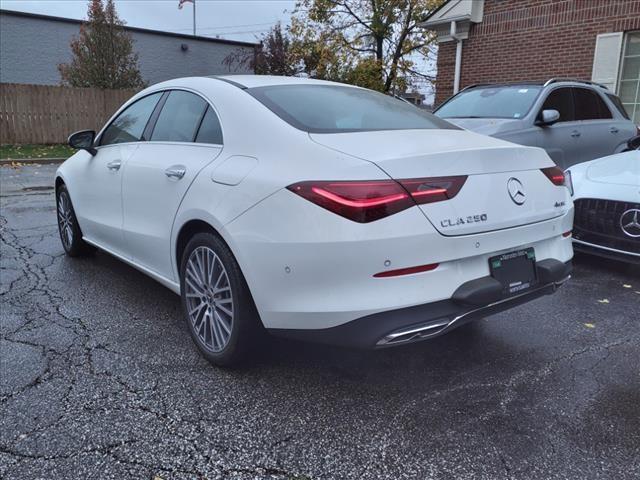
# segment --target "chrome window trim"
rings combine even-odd
[[[109,119],[97,134],[94,144],[99,142],[104,132],[119,115],[127,108],[134,103],[152,94],[169,92],[175,90],[180,90],[195,94],[204,100],[207,105],[213,110],[217,117],[222,133],[223,143],[225,136],[224,126],[219,112],[214,105],[205,95],[198,91],[187,87],[174,86],[172,87],[160,88],[149,92],[142,96],[136,99],[136,94],[121,106]],[[96,145],[95,148],[98,149],[115,145],[125,145],[149,143],[151,141],[143,140],[135,142],[124,142],[115,144],[103,145]],[[183,145],[187,144],[210,145],[219,145],[223,146],[225,144],[211,144],[199,142],[172,142]]]

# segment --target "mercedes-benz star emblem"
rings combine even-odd
[[[520,205],[524,204],[526,198],[523,187],[522,183],[516,178],[513,177],[508,180],[507,185],[508,192],[512,200],[515,204]]]
[[[630,237],[635,238],[640,237],[640,209],[629,209],[622,214],[620,218],[620,226],[624,234]]]

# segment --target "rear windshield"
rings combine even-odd
[[[463,91],[441,106],[435,113],[438,117],[447,118],[503,118],[516,119],[523,118],[531,108],[542,87],[538,86],[519,86],[479,87]]]
[[[321,85],[301,85],[297,84],[250,88],[247,91],[281,118],[296,128],[312,133],[334,133],[385,130],[418,129],[454,129],[458,128],[408,103],[380,93],[364,89],[343,86]]]

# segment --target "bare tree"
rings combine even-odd
[[[223,63],[228,66],[229,70],[236,70],[240,67],[248,67],[256,72],[256,74],[264,74],[288,76],[294,76],[302,73],[299,61],[293,57],[293,53],[291,47],[291,40],[287,32],[283,29],[281,24],[277,23],[261,38],[260,47],[254,52],[249,52],[245,49],[239,49],[233,52],[224,59]]]

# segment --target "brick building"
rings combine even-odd
[[[524,80],[543,81],[553,77],[588,79],[604,84],[620,96],[628,112],[640,124],[640,0],[449,0],[426,19],[422,26],[437,32],[439,44],[435,104],[438,105],[460,88],[470,84],[520,81]]]

